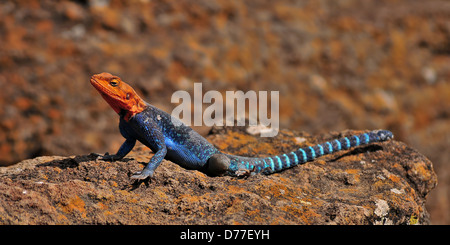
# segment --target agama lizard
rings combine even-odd
[[[370,132],[337,139],[313,146],[301,148],[291,152],[271,157],[245,157],[226,154],[221,152],[198,133],[169,114],[147,103],[139,97],[133,88],[116,76],[106,73],[92,75],[90,82],[107,102],[120,116],[119,130],[125,140],[115,155],[105,154],[101,159],[113,161],[121,159],[133,149],[137,140],[147,146],[155,153],[143,170],[132,175],[131,179],[145,179],[153,176],[155,170],[160,164],[163,159],[167,159],[187,169],[193,169],[201,171],[211,176],[227,175],[234,176],[250,175],[258,173],[271,174],[307,162],[324,155],[362,145],[389,140],[393,138],[393,134],[386,130],[375,130]]]

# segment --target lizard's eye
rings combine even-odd
[[[118,81],[116,79],[112,79],[110,82],[110,85],[114,87],[118,86]]]
[[[127,94],[127,100],[131,99],[130,98],[130,94],[128,92]]]

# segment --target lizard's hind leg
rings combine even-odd
[[[231,162],[230,158],[224,154],[215,154],[211,156],[208,160],[208,162],[206,168],[206,173],[211,176],[220,176],[225,174],[229,169]]]

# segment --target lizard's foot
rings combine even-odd
[[[252,171],[247,169],[240,169],[236,171],[235,172],[236,176],[239,177],[247,177],[251,176]]]
[[[98,160],[102,157],[104,156],[102,154],[94,153],[90,153],[88,156],[96,157],[96,160]]]
[[[238,169],[235,173],[237,177],[249,177],[254,174],[255,174],[254,172],[256,168],[253,165],[253,168],[251,170],[247,169]]]
[[[141,180],[146,179],[153,176],[153,171],[149,170],[144,168],[142,171],[139,171],[133,174],[130,178],[132,179]]]
[[[110,155],[107,151],[103,156],[99,156],[99,159],[105,161],[114,161],[122,159],[123,157],[116,155]]]

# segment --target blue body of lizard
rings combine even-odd
[[[189,127],[167,113],[149,104],[146,109],[130,118],[128,122],[121,118],[119,126],[121,134],[127,139],[116,154],[118,158],[123,157],[131,151],[137,140],[150,148],[155,154],[143,171],[136,175],[138,179],[151,176],[164,158],[178,164],[186,169],[195,169],[213,175],[224,175],[238,176],[250,173],[263,173],[268,174],[281,171],[312,160],[324,155],[362,145],[388,140],[393,137],[392,132],[385,130],[377,130],[362,134],[337,139],[313,146],[301,148],[291,152],[274,156],[261,158],[257,157],[253,158],[230,155],[222,153],[203,137]]]

